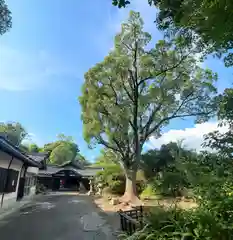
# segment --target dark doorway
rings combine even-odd
[[[78,191],[79,189],[79,188],[81,177],[79,174],[71,170],[61,170],[53,175],[53,190],[61,190]]]

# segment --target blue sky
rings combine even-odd
[[[59,0],[55,1],[41,0],[7,0],[13,16],[13,26],[10,32],[0,37],[0,100],[1,104],[0,121],[20,121],[32,136],[32,140],[41,145],[55,140],[58,133],[62,133],[73,136],[79,145],[82,154],[92,161],[99,152],[99,147],[93,150],[88,149],[87,145],[82,137],[82,123],[80,119],[80,107],[78,101],[84,74],[88,69],[103,59],[113,45],[113,37],[120,27],[120,23],[127,18],[129,9],[139,10],[144,18],[146,30],[152,33],[154,41],[161,39],[161,34],[157,31],[153,21],[156,15],[155,10],[147,5],[147,1],[137,0],[127,9],[117,9],[111,5],[111,0],[94,0],[79,1],[75,0],[65,1]],[[228,85],[229,87],[232,76],[232,69],[226,69],[220,60],[210,59],[203,64],[220,73],[218,87],[221,92]],[[163,131],[168,132],[174,129],[185,131],[184,129],[198,129],[189,119],[185,121],[174,121]]]

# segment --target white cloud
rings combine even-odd
[[[30,53],[16,49],[10,47],[5,45],[1,44],[0,53],[0,57],[1,61],[0,66],[0,89],[3,89],[13,91],[20,91],[34,89],[42,86],[48,82],[51,76],[54,76],[68,74],[75,74],[75,69],[70,68],[61,61],[52,56],[45,51],[41,51]]]
[[[180,129],[172,129],[167,132],[164,133],[161,137],[157,139],[152,136],[149,140],[146,145],[146,147],[150,149],[159,148],[162,144],[166,144],[170,142],[176,142],[180,140],[184,140],[183,142],[184,146],[190,149],[194,149],[198,151],[203,150],[202,146],[201,145],[203,142],[203,135],[204,135],[217,129],[224,133],[227,129],[227,127],[225,127],[219,128],[217,122],[207,122],[205,123],[199,124],[195,124],[194,127],[190,128]]]

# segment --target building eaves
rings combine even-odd
[[[17,147],[4,138],[0,136],[0,149],[4,152],[5,152],[14,157],[20,160],[25,163],[29,166],[36,167],[40,167],[40,163],[39,163],[35,161],[24,153]]]

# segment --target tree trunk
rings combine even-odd
[[[120,198],[121,203],[122,202],[125,202],[130,203],[134,205],[140,205],[142,204],[137,195],[136,184],[136,170],[126,170],[125,173],[126,180],[125,191],[124,195]]]

